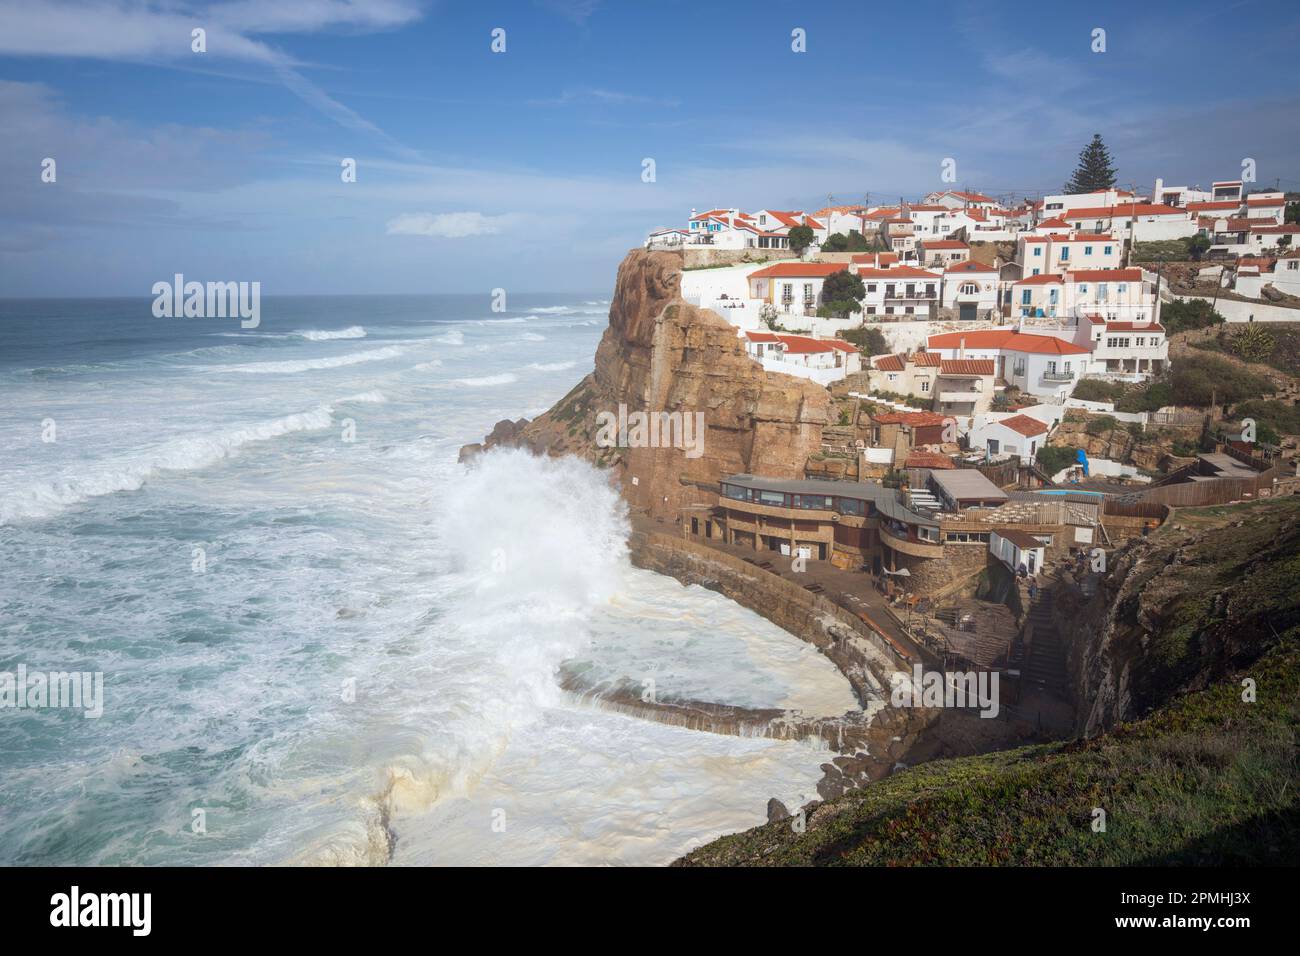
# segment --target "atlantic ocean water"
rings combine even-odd
[[[613,713],[559,690],[557,668],[579,666],[610,680],[652,681],[660,694],[829,715],[855,707],[847,682],[815,650],[720,596],[630,566],[625,512],[603,474],[582,462],[493,452],[471,469],[457,463],[457,448],[484,435],[498,419],[540,414],[590,370],[609,302],[592,294],[511,296],[508,312],[492,312],[488,296],[265,297],[259,327],[242,330],[237,319],[155,319],[148,299],[0,301],[0,672],[102,672],[103,716],[55,707],[0,708],[0,864],[660,864],[719,834],[760,824],[769,795],[794,803],[812,798],[825,752],[809,744],[702,734]]]

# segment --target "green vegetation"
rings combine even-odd
[[[1260,358],[1251,360],[1261,362],[1279,370],[1294,375],[1300,370],[1300,323],[1270,323],[1266,326],[1259,326],[1271,341],[1271,348]],[[1234,338],[1253,326],[1244,326],[1234,333],[1222,327],[1214,337],[1190,343],[1194,347],[1204,350],[1235,354],[1246,357],[1236,350]]]
[[[814,241],[815,235],[810,227],[803,225],[799,225],[790,229],[788,235],[788,240],[790,248],[798,254],[802,254],[807,247]]]
[[[866,292],[865,285],[858,275],[845,269],[831,274],[824,281],[822,289],[823,305],[816,311],[819,317],[845,316],[862,310],[861,301]]]
[[[1104,434],[1117,428],[1119,424],[1115,418],[1109,415],[1102,415],[1100,416],[1090,416],[1085,426],[1086,433],[1092,436],[1098,436]]]
[[[821,252],[852,252],[885,251],[885,246],[877,239],[869,241],[859,233],[836,233],[828,236],[826,241],[821,246]]]
[[[1223,316],[1212,308],[1211,304],[1199,299],[1185,301],[1175,301],[1161,306],[1160,322],[1169,335],[1210,326],[1223,324],[1225,320]]]
[[[883,334],[878,328],[868,327],[858,329],[848,330],[842,333],[842,337],[849,343],[858,346],[863,356],[868,358],[873,356],[887,354],[889,350]]]
[[[1071,178],[1062,189],[1065,194],[1078,194],[1110,189],[1116,184],[1116,168],[1111,165],[1113,161],[1099,134],[1094,134],[1092,140],[1080,152],[1077,166]]]
[[[1271,333],[1260,324],[1250,323],[1233,333],[1229,338],[1230,349],[1244,360],[1252,362],[1264,362],[1273,353],[1275,341]]]
[[[1281,435],[1300,435],[1300,406],[1289,405],[1277,400],[1253,400],[1240,403],[1233,408],[1233,416],[1237,421],[1249,417],[1257,423],[1257,437],[1260,441],[1270,444],[1278,444]]]
[[[1050,477],[1065,468],[1072,466],[1076,461],[1076,449],[1056,446],[1045,446],[1038,449],[1036,456],[1036,460],[1041,471]]]
[[[1189,260],[1199,261],[1210,248],[1210,239],[1200,234],[1193,236],[1175,239],[1133,243],[1130,259],[1132,263],[1148,263],[1181,262]]]
[[[1133,665],[1148,694],[1163,688],[1174,695],[1143,719],[1118,726],[1096,737],[921,764],[846,794],[815,809],[800,834],[784,821],[721,838],[689,855],[684,862],[717,865],[1018,865],[1288,865],[1300,856],[1300,761],[1296,760],[1300,705],[1295,690],[1300,684],[1300,499],[1283,499],[1240,506],[1179,510],[1178,522],[1209,529],[1199,541],[1178,550],[1185,572],[1161,577],[1161,587],[1179,587],[1150,633],[1150,647]],[[1092,831],[1093,807],[1107,810],[1105,832]],[[1178,696],[1178,689],[1203,677],[1209,689]],[[1155,547],[1175,551],[1166,528],[1158,532]],[[1255,698],[1243,701],[1243,676],[1254,682]]]
[[[1084,379],[1077,382],[1070,396],[1083,401],[1098,402],[1116,402],[1122,397],[1126,390],[1123,383],[1106,381],[1098,379]]]
[[[1174,363],[1171,381],[1173,404],[1208,408],[1213,400],[1220,404],[1232,405],[1271,394],[1275,385],[1266,377],[1241,368],[1227,360],[1208,354],[1188,354]]]

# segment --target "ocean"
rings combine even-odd
[[[71,707],[0,707],[0,864],[662,864],[723,833],[761,824],[770,795],[792,804],[813,798],[826,752],[811,744],[704,734],[614,713],[560,691],[555,674],[562,663],[608,679],[653,680],[656,694],[837,715],[856,706],[846,681],[816,650],[714,593],[631,567],[626,551],[627,516],[604,475],[582,462],[495,451],[466,468],[456,454],[502,419],[540,414],[588,372],[608,311],[607,294],[513,296],[499,314],[487,296],[265,297],[257,329],[241,329],[237,319],[154,319],[150,299],[0,301],[0,671],[102,673],[102,717]]]

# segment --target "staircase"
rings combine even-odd
[[[1029,605],[1028,620],[1032,626],[1032,638],[1023,674],[1026,682],[1058,697],[1065,698],[1068,694],[1068,673],[1065,651],[1059,630],[1053,618],[1053,590],[1049,587],[1040,589]]]

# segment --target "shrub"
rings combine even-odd
[[[1185,301],[1177,301],[1166,304],[1161,309],[1160,320],[1167,333],[1171,335],[1181,332],[1222,324],[1225,320],[1223,316],[1212,308],[1211,304],[1199,299]]]
[[[1044,446],[1039,449],[1036,455],[1036,460],[1041,470],[1050,477],[1061,470],[1074,464],[1076,460],[1076,453],[1074,449],[1056,446]]]
[[[1171,377],[1172,404],[1200,407],[1209,407],[1213,401],[1226,405],[1258,399],[1273,392],[1275,387],[1267,377],[1239,368],[1234,364],[1211,353],[1183,355],[1174,365]]]
[[[1093,436],[1098,436],[1110,431],[1118,427],[1118,422],[1114,417],[1107,415],[1091,417],[1085,427],[1086,433]]]
[[[889,350],[883,334],[878,328],[871,327],[858,329],[848,330],[842,333],[843,338],[848,342],[859,347],[865,357],[887,354]]]
[[[1076,383],[1071,397],[1084,401],[1099,402],[1115,402],[1124,394],[1125,389],[1122,384],[1093,379],[1083,379]]]

